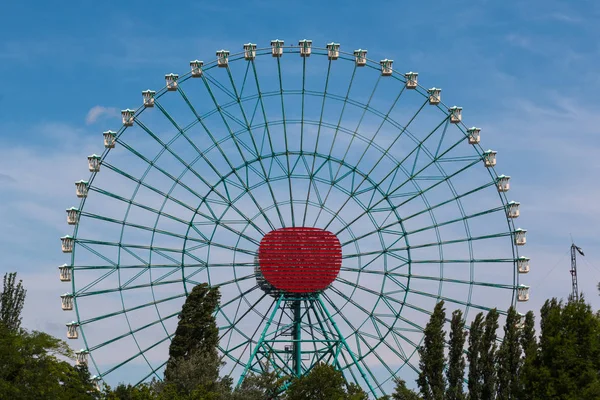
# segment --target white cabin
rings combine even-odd
[[[74,239],[71,235],[67,235],[65,236],[60,238],[61,240],[61,244],[62,252],[67,253],[71,253],[73,249],[74,243]]]
[[[462,107],[453,106],[448,109],[448,111],[450,114],[450,122],[454,124],[459,124],[462,120]]]
[[[178,87],[178,75],[173,73],[170,73],[165,75],[165,79],[167,91],[176,91]]]
[[[67,330],[67,338],[70,339],[77,339],[78,337],[78,329],[79,325],[77,322],[73,321],[71,322],[66,324]]]
[[[517,289],[518,297],[518,301],[521,302],[525,302],[529,300],[530,296],[529,291],[530,287],[525,285],[519,285]]]
[[[480,142],[480,135],[481,129],[476,127],[472,127],[468,129],[467,128],[468,140],[469,144],[473,144],[472,145],[481,143]]]
[[[331,60],[337,60],[339,57],[339,51],[340,45],[341,44],[332,42],[327,44],[326,43],[326,47],[328,52],[328,59]]]
[[[89,171],[92,172],[98,172],[100,169],[100,161],[101,157],[99,155],[93,154],[89,156],[88,157],[88,163]]]
[[[94,386],[98,392],[102,391],[101,384],[100,386],[101,378],[96,375],[94,375],[91,378],[91,380],[94,384]]]
[[[355,65],[358,67],[362,67],[366,65],[367,60],[366,55],[368,50],[358,49],[354,51],[355,61]]]
[[[276,39],[271,41],[272,52],[272,56],[275,57],[281,57],[283,53],[283,51],[284,41],[282,40]]]
[[[300,49],[300,53],[301,57],[309,57],[311,54],[312,44],[312,40],[302,39],[304,40],[300,40],[298,44]]]
[[[483,153],[483,159],[485,167],[490,168],[495,166],[496,164],[496,158],[497,152],[492,150],[488,150]]]
[[[88,363],[88,351],[84,349],[78,350],[80,351],[75,352],[76,356],[76,365],[80,366],[87,365]]]
[[[506,209],[508,218],[518,218],[520,214],[520,202],[510,201],[507,205]]]
[[[114,148],[115,146],[117,133],[111,130],[110,130],[103,132],[104,146],[106,148]]]
[[[527,230],[519,228],[514,231],[514,239],[515,245],[520,246],[525,245],[526,243],[526,234]]]
[[[502,175],[497,176],[496,184],[499,192],[506,192],[510,190],[510,176]]]
[[[411,72],[413,71],[406,73],[405,76],[406,81],[405,85],[407,89],[415,89],[418,85],[418,73],[416,72]]]
[[[130,109],[126,109],[121,111],[123,125],[129,127],[129,126],[133,126],[134,120],[134,115],[135,111]]]
[[[83,198],[87,197],[88,189],[88,181],[81,180],[75,182],[76,190],[76,194],[78,198]]]
[[[256,53],[257,45],[252,43],[248,43],[243,45],[244,52],[244,56],[245,60],[254,60],[256,57]]]
[[[66,294],[61,295],[61,306],[62,310],[67,311],[69,311],[73,309],[73,298],[72,294],[68,293],[64,293]]]
[[[393,71],[392,64],[393,66],[393,60],[385,59],[380,61],[381,68],[381,72],[382,76],[391,76]]]
[[[78,208],[72,207],[67,209],[66,208],[67,218],[67,223],[70,225],[76,225],[79,221],[80,212]]]
[[[223,49],[216,52],[217,59],[217,63],[218,67],[222,67],[224,68],[228,66],[228,60],[230,52],[227,50],[223,50]]]
[[[64,265],[59,266],[59,273],[60,281],[63,282],[70,282],[71,280],[72,275],[72,271],[70,266],[66,264],[62,264]]]
[[[155,99],[154,99],[156,92],[152,90],[148,89],[149,90],[142,91],[143,103],[144,107],[154,107],[154,105]]]
[[[194,61],[190,61],[191,75],[194,78],[201,77],[202,73],[203,61],[197,60],[192,60]]]
[[[517,264],[518,272],[524,274],[529,272],[530,270],[530,258],[524,257],[525,256],[520,256],[517,260]]]
[[[434,105],[438,105],[441,101],[441,90],[442,89],[433,87],[433,88],[428,89],[429,97],[429,104]]]

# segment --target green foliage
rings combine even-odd
[[[216,353],[218,342],[218,330],[213,312],[217,309],[220,298],[219,288],[211,288],[205,283],[195,286],[187,298],[180,314],[178,324],[172,341],[169,350],[169,361],[165,372],[165,376],[168,380],[170,375],[170,371],[175,361],[183,358],[190,357],[193,352],[197,350],[206,353]]]
[[[166,366],[164,383],[157,383],[155,388],[159,394],[174,391],[179,394],[196,398],[209,399],[224,399],[231,391],[231,377],[219,378],[219,370],[222,364],[218,357],[217,349],[218,343],[218,331],[215,318],[213,314],[219,305],[220,295],[218,288],[211,288],[206,284],[201,284],[194,287],[182,308],[175,334],[169,349],[169,358]]]
[[[446,395],[446,400],[465,400],[466,396],[463,389],[463,385],[466,363],[463,353],[467,335],[464,326],[463,313],[459,310],[455,310],[452,315],[450,330],[450,334],[448,360],[448,367],[446,373],[448,384]]]
[[[504,336],[503,341],[498,351],[497,358],[498,383],[497,396],[497,400],[515,400],[519,399],[520,389],[519,377],[522,362],[521,357],[522,353],[519,341],[520,337],[519,329],[520,317],[513,306],[508,311],[506,321],[504,328]]]
[[[536,399],[549,398],[574,399],[583,400],[600,398],[600,321],[597,315],[592,312],[591,307],[581,298],[577,301],[571,301],[565,304],[555,299],[548,300],[541,309],[540,336],[538,355],[535,365],[537,372],[532,378],[532,384]]]
[[[423,400],[418,394],[411,390],[406,387],[406,382],[401,379],[396,379],[396,385],[394,393],[392,395],[391,399],[396,400]]]
[[[367,394],[356,385],[348,385],[342,373],[329,364],[318,364],[312,368],[309,373],[292,381],[286,393],[286,400],[368,400]]]
[[[105,395],[105,400],[151,400],[156,399],[156,395],[149,384],[144,384],[136,386],[135,387],[131,385],[120,384],[113,390],[108,389]]]
[[[23,307],[26,293],[21,280],[16,284],[16,272],[14,273],[7,273],[4,275],[3,286],[3,290],[0,294],[0,323],[4,324],[9,330],[18,331],[21,324],[21,314]]]
[[[467,353],[467,357],[469,364],[468,382],[469,398],[471,400],[479,400],[481,397],[483,382],[482,368],[480,359],[480,355],[482,344],[483,328],[484,318],[483,313],[478,313],[471,324],[469,340],[468,339],[469,345]]]
[[[442,301],[436,305],[428,323],[424,330],[423,346],[419,347],[420,363],[420,371],[417,383],[422,395],[425,400],[441,400],[444,396],[446,385],[444,374],[445,359],[444,352],[445,334],[444,329],[445,315],[444,302]]]
[[[483,333],[480,357],[480,363],[483,382],[481,396],[481,400],[492,400],[495,398],[497,377],[496,364],[497,339],[498,319],[499,315],[496,309],[492,309],[488,313],[485,320],[485,328]]]
[[[536,391],[535,385],[537,381],[536,365],[538,364],[538,346],[535,334],[535,319],[533,311],[529,311],[525,316],[525,320],[519,338],[520,343],[524,356],[519,377],[520,387],[519,400],[532,400]]]
[[[283,379],[279,379],[274,371],[267,370],[261,374],[257,374],[251,373],[246,376],[240,387],[236,388],[233,393],[231,399],[234,400],[262,400],[266,399],[273,400],[280,399],[280,389],[283,383]]]
[[[66,343],[45,333],[35,331],[30,333],[24,330],[16,332],[0,324],[0,399],[18,400],[23,399],[65,399],[74,400],[99,398],[99,394],[90,380],[87,368],[77,368],[59,358],[72,359],[74,355]]]

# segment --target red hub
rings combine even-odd
[[[319,228],[294,227],[276,229],[266,234],[262,239],[259,246],[258,257],[261,272],[266,280],[275,288],[290,293],[311,293],[323,290],[333,282],[338,275],[341,265],[342,254],[339,240],[333,233]]]

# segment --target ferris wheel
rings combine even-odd
[[[511,177],[495,173],[496,152],[480,147],[480,129],[462,124],[462,108],[443,104],[440,89],[421,86],[417,72],[399,73],[392,60],[371,61],[363,49],[345,53],[336,42],[317,49],[308,39],[290,47],[275,39],[265,49],[249,43],[236,55],[221,49],[212,62],[191,61],[187,74],[166,74],[163,89],[142,91],[142,106],[122,111],[122,127],[104,132],[104,152],[88,156],[90,178],[75,183],[80,205],[67,209],[67,222],[75,227],[72,235],[62,236],[62,251],[71,255],[70,262],[59,267],[61,281],[70,282],[70,291],[61,296],[63,310],[74,310],[74,320],[67,325],[67,337],[82,342],[76,361],[90,365],[98,380],[141,382],[162,376],[181,307],[191,289],[202,282],[221,289],[221,303],[215,313],[219,331],[219,350],[225,364],[221,372],[240,384],[247,375],[269,368],[281,376],[301,376],[322,361],[333,365],[376,397],[390,391],[395,377],[405,377],[418,372],[418,352],[424,328],[437,301],[445,300],[448,309],[462,309],[467,316],[496,307],[501,311],[529,298],[529,287],[519,283],[519,275],[529,271],[529,259],[518,254],[518,247],[526,243],[526,230],[514,227],[520,203],[507,200]]]

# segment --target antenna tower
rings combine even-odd
[[[581,248],[572,243],[571,248],[571,268],[570,272],[572,277],[572,291],[570,297],[571,301],[578,301],[579,297],[578,282],[577,275],[576,260],[576,256],[577,252],[584,256],[584,254]]]

